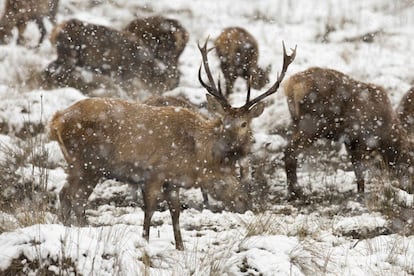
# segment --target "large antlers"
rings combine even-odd
[[[209,81],[209,85],[205,83],[202,79],[201,74],[201,64],[199,69],[198,76],[200,82],[203,87],[222,104],[222,106],[226,108],[232,107],[222,93],[220,85],[220,79],[218,82],[218,88],[215,83],[209,67],[207,54],[211,49],[208,50],[207,47],[208,37],[206,41],[202,47],[198,43],[198,47],[201,53],[203,61],[204,68],[207,75]],[[292,55],[287,55],[285,46],[284,42],[282,42],[284,58],[283,59],[282,71],[280,75],[279,74],[275,83],[264,93],[250,100],[250,86],[251,80],[249,80],[246,101],[245,105],[241,107],[246,110],[250,110],[248,109],[265,98],[275,93],[278,89],[284,77],[288,67],[293,61],[295,59],[297,46],[292,50]]]
[[[274,94],[278,89],[284,77],[288,67],[293,61],[295,59],[297,46],[296,45],[294,49],[290,49],[292,50],[292,54],[291,55],[287,55],[285,45],[283,41],[282,40],[283,49],[283,53],[284,55],[283,60],[282,71],[280,75],[278,73],[278,76],[276,82],[264,93],[256,97],[252,100],[250,100],[250,84],[248,91],[245,105],[241,108],[243,108],[248,110],[249,108],[270,95]]]
[[[207,50],[207,46],[208,38],[207,39],[202,47],[201,47],[199,43],[198,42],[198,47],[201,53],[203,61],[204,68],[207,75],[209,81],[209,85],[208,85],[202,80],[201,73],[201,64],[198,73],[198,77],[201,84],[205,89],[221,103],[223,107],[227,108],[231,107],[229,103],[222,93],[220,83],[220,79],[218,82],[218,88],[217,88],[210,70],[208,62],[208,58],[207,56],[209,51],[213,49]]]

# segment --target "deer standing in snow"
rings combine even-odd
[[[239,76],[249,82],[251,77],[251,86],[255,89],[262,89],[269,81],[268,77],[271,70],[270,64],[265,70],[258,66],[258,58],[259,54],[257,41],[249,32],[242,28],[238,27],[229,27],[224,29],[220,35],[216,39],[214,43],[217,54],[220,60],[220,66],[223,73],[226,85],[226,95],[229,95],[233,90],[234,83]]]
[[[172,89],[178,86],[179,76],[177,68],[169,68],[160,60],[156,58],[146,46],[141,44],[136,40],[132,38],[130,34],[123,32],[104,26],[83,22],[76,19],[71,19],[60,24],[53,29],[51,36],[52,43],[56,45],[57,53],[57,59],[50,64],[46,71],[47,79],[52,81],[57,79],[65,84],[66,81],[71,79],[71,75],[76,67],[80,67],[95,73],[106,75],[112,75],[123,82],[131,79],[137,77],[149,90],[160,93],[164,91]]]
[[[313,67],[292,76],[284,82],[284,87],[292,120],[292,136],[285,150],[285,167],[287,176],[288,196],[292,198],[301,196],[302,191],[297,185],[297,156],[304,149],[320,138],[343,141],[352,162],[357,182],[357,189],[359,193],[364,192],[364,160],[374,151],[379,153],[392,174],[402,180],[404,185],[411,194],[413,190],[412,181],[412,158],[406,132],[403,128],[394,110],[384,89],[378,86],[357,81],[342,73],[331,69]]]
[[[17,44],[22,44],[24,40],[23,34],[29,21],[34,21],[39,27],[41,35],[39,40],[39,44],[42,42],[46,34],[46,29],[42,20],[45,18],[49,19],[54,24],[58,6],[58,0],[5,0],[4,14],[0,21],[0,43],[6,43],[11,37],[13,28],[17,26],[18,32],[18,37]]]
[[[199,79],[202,85],[207,91],[208,109],[217,114],[217,118],[209,119],[189,109],[166,106],[160,107],[114,99],[96,98],[82,100],[62,111],[56,113],[49,124],[50,138],[58,142],[68,164],[68,183],[61,189],[60,196],[63,223],[70,224],[72,210],[78,224],[86,224],[85,207],[88,198],[100,178],[114,178],[141,187],[144,201],[144,238],[149,240],[150,222],[159,200],[166,200],[170,210],[177,250],[184,250],[179,224],[180,206],[179,187],[196,187],[200,184],[214,197],[220,200],[235,211],[244,212],[249,207],[248,196],[233,172],[232,165],[247,148],[251,142],[251,132],[250,123],[252,119],[259,116],[265,108],[262,100],[277,91],[288,67],[295,57],[295,51],[289,57],[284,48],[284,60],[281,74],[273,86],[264,93],[252,99],[248,89],[246,103],[241,107],[232,107],[222,93],[220,86],[216,86],[208,65],[207,41],[203,47],[199,46],[209,83],[202,81],[200,66]]]

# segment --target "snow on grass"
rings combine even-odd
[[[91,202],[100,203],[86,210],[91,227],[79,228],[45,223],[22,228],[19,216],[0,210],[0,271],[23,266],[27,274],[36,272],[29,269],[43,266],[57,274],[79,273],[85,275],[307,275],[369,275],[376,274],[395,275],[414,274],[414,240],[412,235],[395,234],[387,235],[395,219],[402,224],[412,225],[412,219],[404,220],[397,211],[392,218],[380,213],[371,213],[369,207],[355,197],[356,186],[354,174],[338,164],[341,160],[332,157],[330,166],[320,165],[322,152],[315,152],[311,162],[304,161],[298,171],[299,183],[305,190],[309,202],[288,203],[284,198],[286,191],[286,178],[281,160],[290,118],[282,86],[277,93],[268,98],[266,110],[253,124],[255,143],[252,151],[260,157],[270,154],[266,160],[273,164],[255,164],[259,167],[271,167],[272,171],[263,174],[270,188],[267,197],[260,200],[265,211],[254,213],[236,214],[228,212],[216,213],[191,207],[203,206],[200,190],[183,191],[182,201],[190,207],[181,213],[180,225],[186,250],[180,253],[175,250],[170,214],[162,209],[154,214],[149,244],[141,238],[144,213],[141,208],[130,206],[131,191],[128,185],[112,181],[100,183],[90,198]],[[129,0],[108,1],[60,0],[58,23],[71,17],[120,29],[134,18],[157,14],[178,19],[190,34],[190,40],[180,59],[179,68],[181,75],[180,86],[165,95],[182,95],[197,105],[205,102],[205,92],[198,83],[197,74],[201,59],[197,45],[210,36],[209,45],[225,26],[243,26],[255,36],[259,45],[259,64],[263,66],[272,65],[269,87],[275,81],[282,64],[282,39],[288,48],[298,47],[296,59],[287,72],[288,76],[312,66],[330,67],[351,75],[356,79],[384,86],[395,106],[414,81],[414,16],[414,6],[408,1],[393,2],[383,0],[351,1],[262,0],[253,2],[248,0],[230,1],[177,0],[141,1]],[[46,40],[39,48],[33,49],[12,44],[0,46],[0,121],[7,125],[9,130],[0,135],[1,148],[13,149],[23,143],[13,134],[24,128],[26,124],[46,124],[54,114],[86,96],[72,88],[45,90],[34,81],[56,56],[55,48]],[[23,179],[39,183],[43,173],[47,173],[47,189],[57,192],[66,183],[63,156],[56,142],[46,142],[36,146],[35,152],[46,149],[48,169],[44,171],[30,164],[25,164],[17,170]],[[236,92],[230,96],[230,102],[237,107],[245,101],[245,82],[238,80],[236,84]],[[412,196],[398,190],[395,197],[404,204],[404,211],[412,218]],[[375,32],[372,43],[346,42],[369,32]],[[213,74],[217,79],[220,71],[217,57],[212,50],[209,56]],[[30,25],[25,37],[35,42],[38,35],[35,25]],[[51,215],[30,210],[28,214],[34,217]],[[320,205],[312,201],[318,196],[324,200]],[[1,150],[0,155],[4,159],[9,151]],[[262,91],[252,90],[253,97]],[[367,186],[376,186],[378,182],[373,181]],[[382,193],[382,189],[370,189],[375,192]],[[1,8],[5,1],[0,1]]]
[[[11,131],[19,132],[27,123],[40,124],[44,124],[48,122],[56,111],[64,109],[76,101],[86,97],[78,91],[71,88],[63,88],[49,91],[41,90],[35,90],[27,92],[20,92],[16,89],[9,89],[3,85],[0,89],[0,121],[7,123]]]

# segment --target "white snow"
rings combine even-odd
[[[74,275],[74,271],[83,275],[384,275],[414,275],[413,196],[399,190],[395,193],[403,209],[395,211],[395,218],[377,210],[386,195],[380,185],[385,179],[368,181],[370,197],[362,201],[355,196],[356,188],[355,178],[343,150],[332,157],[322,150],[301,161],[298,176],[300,184],[307,194],[308,203],[291,203],[285,200],[286,179],[281,158],[286,141],[285,134],[290,118],[282,87],[276,94],[268,98],[265,112],[254,121],[254,151],[258,157],[268,157],[262,168],[274,168],[264,174],[270,188],[262,201],[265,211],[237,214],[225,211],[218,213],[199,209],[202,199],[199,189],[183,191],[182,201],[190,207],[181,212],[180,221],[185,248],[184,252],[176,252],[169,211],[158,211],[154,214],[149,244],[141,237],[144,213],[139,204],[133,207],[122,201],[113,199],[114,195],[122,197],[130,193],[128,185],[114,181],[100,183],[89,200],[98,204],[87,211],[90,227],[79,228],[48,223],[26,226],[12,210],[0,210],[0,273],[19,261],[21,265],[38,262],[34,267],[44,267],[60,275]],[[289,68],[286,77],[312,66],[328,67],[342,71],[356,79],[381,85],[387,90],[394,107],[414,81],[414,5],[412,1],[369,0],[365,1],[249,0],[223,0],[219,1],[187,0],[130,0],[108,1],[61,0],[57,21],[75,18],[120,29],[134,18],[159,14],[179,20],[190,33],[190,40],[180,59],[181,78],[179,87],[164,94],[185,96],[196,105],[205,102],[205,93],[198,81],[197,75],[201,60],[197,44],[210,36],[211,43],[224,27],[241,25],[255,36],[259,45],[259,63],[262,67],[272,64],[271,82],[275,80],[282,63],[282,40],[288,48],[298,47],[296,59]],[[9,160],[7,154],[29,143],[13,135],[29,124],[46,124],[56,112],[87,96],[74,88],[44,89],[35,79],[56,56],[55,48],[47,40],[37,48],[19,46],[14,42],[0,46],[0,121],[8,126],[10,134],[0,134],[0,173],[6,173],[4,160]],[[47,189],[56,194],[66,182],[65,162],[57,144],[46,140],[43,133],[40,138],[43,143],[35,150],[47,149]],[[25,165],[12,172],[35,184],[42,183],[40,167]],[[236,92],[229,97],[233,105],[240,106],[245,99],[245,82],[236,81]],[[378,30],[373,43],[349,42],[345,40]],[[210,55],[210,66],[215,77],[222,76],[213,50]],[[30,25],[25,35],[31,41],[36,41],[39,35],[35,25]],[[327,26],[335,28],[327,36],[328,42],[321,42]],[[48,221],[57,222],[50,213],[41,213]],[[28,264],[23,274],[34,274]],[[39,216],[34,208],[27,213],[32,216]],[[0,0],[1,11],[5,1]],[[262,92],[254,90],[252,96]]]

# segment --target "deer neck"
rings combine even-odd
[[[212,119],[206,121],[202,124],[199,124],[194,134],[197,146],[198,152],[197,151],[198,158],[197,162],[199,162],[201,166],[209,167],[219,165],[220,158],[217,154],[219,150],[218,144],[220,144],[221,134],[222,123],[220,119]]]

